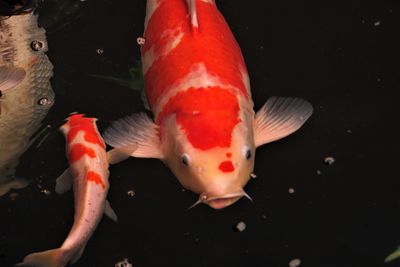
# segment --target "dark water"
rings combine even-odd
[[[296,258],[301,259],[301,266],[336,267],[400,266],[400,261],[384,264],[384,258],[400,244],[400,186],[398,174],[398,100],[395,96],[399,88],[399,47],[400,5],[398,1],[290,1],[260,1],[218,0],[217,3],[241,46],[249,71],[256,110],[272,95],[304,97],[314,105],[315,113],[299,132],[278,142],[261,147],[257,152],[255,172],[259,177],[249,182],[246,189],[254,200],[254,204],[244,199],[220,212],[203,205],[191,210],[186,209],[198,198],[193,194],[183,190],[171,173],[160,161],[153,159],[130,159],[111,168],[109,200],[120,219],[117,224],[104,217],[76,267],[111,266],[127,257],[134,267],[161,266],[254,266],[273,267],[288,266],[289,261]],[[45,1],[39,18],[48,30],[49,56],[56,70],[52,82],[56,95],[56,104],[50,111],[44,123],[52,126],[49,137],[37,148],[37,143],[23,156],[17,174],[34,180],[26,189],[15,191],[19,195],[13,201],[8,194],[0,199],[0,266],[11,266],[29,253],[58,247],[63,242],[73,222],[73,197],[71,192],[61,196],[53,192],[56,177],[67,167],[64,148],[64,138],[57,129],[69,113],[76,111],[99,118],[99,126],[102,131],[111,121],[134,112],[145,111],[138,92],[89,75],[94,74],[129,78],[129,70],[140,58],[136,38],[142,34],[146,1],[89,0],[85,2],[66,1],[63,5]],[[233,231],[233,226],[242,221],[248,227],[242,232]],[[330,166],[322,164],[326,156],[335,157],[335,163]],[[51,191],[51,195],[42,195],[43,188]],[[127,196],[128,190],[134,190],[134,197]],[[296,191],[289,195],[288,188]]]

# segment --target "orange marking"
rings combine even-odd
[[[69,125],[70,129],[67,135],[67,142],[70,143],[74,140],[80,131],[82,131],[85,133],[84,136],[85,141],[89,142],[90,143],[97,144],[103,148],[105,148],[105,145],[99,134],[95,125],[95,120],[92,118],[86,118],[81,114],[74,114],[69,117],[68,120],[67,124]]]
[[[72,146],[69,152],[69,157],[68,155],[69,163],[71,164],[77,161],[82,157],[85,155],[89,156],[91,158],[95,158],[96,156],[96,154],[94,150],[82,144],[76,144]]]
[[[220,163],[219,168],[222,172],[232,172],[234,171],[234,167],[231,161],[229,160],[230,161],[225,161]]]
[[[215,5],[211,5],[202,1],[197,1],[197,11],[200,27],[197,29],[191,26],[187,8],[184,0],[166,0],[164,1],[158,1],[159,5],[149,20],[145,34],[146,43],[141,48],[142,56],[151,49],[158,55],[172,39],[166,37],[163,33],[179,30],[183,35],[182,39],[176,47],[167,54],[156,59],[144,75],[146,91],[150,106],[154,106],[174,85],[191,72],[193,66],[197,64],[202,63],[210,74],[216,76],[224,83],[228,83],[239,90],[239,91],[247,100],[250,97],[247,91],[242,75],[241,71],[246,72],[246,68],[240,48],[223,17]]]
[[[161,125],[164,118],[172,114],[176,114],[176,119],[193,147],[203,150],[207,150],[216,147],[229,147],[231,143],[232,133],[235,126],[240,122],[239,115],[239,106],[237,98],[233,93],[220,87],[212,87],[196,89],[191,88],[183,92],[179,92],[169,100],[157,119],[157,123]]]
[[[92,171],[88,171],[87,175],[87,179],[88,181],[93,182],[99,185],[104,189],[106,189],[106,186],[103,181],[101,176],[96,172]]]
[[[39,61],[39,57],[35,56],[35,58],[34,56],[30,62],[29,62],[28,66],[31,67],[37,63]]]

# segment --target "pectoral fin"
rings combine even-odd
[[[138,113],[119,120],[113,123],[105,132],[103,137],[106,143],[115,148],[119,149],[119,153],[120,155],[130,150],[130,156],[146,158],[164,158],[160,149],[160,143],[158,126],[144,113]]]
[[[112,208],[108,200],[106,200],[105,203],[104,214],[108,217],[115,222],[117,222],[118,219],[116,214]]]
[[[138,145],[136,144],[132,144],[134,145],[117,148],[115,148],[107,152],[107,159],[109,163],[110,164],[116,164],[129,158],[138,147]]]
[[[291,134],[300,128],[313,113],[313,109],[310,103],[302,99],[296,98],[271,97],[261,109],[256,114],[254,126],[255,127],[254,132],[255,136],[254,138],[256,147],[278,140]]]
[[[69,170],[70,169],[66,169],[56,180],[55,192],[58,194],[62,194],[70,190],[72,186],[73,180],[73,179]]]
[[[24,80],[26,74],[24,70],[22,68],[18,68],[10,66],[0,66],[0,92],[4,92],[15,87],[19,84]]]

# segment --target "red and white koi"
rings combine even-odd
[[[57,180],[56,187],[56,193],[63,193],[73,187],[75,202],[75,212],[74,223],[68,236],[60,248],[50,250],[31,254],[25,257],[24,261],[16,266],[32,266],[55,267],[65,266],[69,263],[75,263],[81,256],[85,248],[88,241],[95,230],[104,213],[112,219],[116,221],[117,217],[106,199],[107,194],[109,187],[108,179],[109,175],[107,157],[105,149],[105,145],[97,129],[94,118],[87,118],[80,114],[74,114],[69,117],[66,123],[60,128],[66,137],[67,145],[67,155],[70,166]]]
[[[107,143],[116,148],[137,144],[138,148],[130,155],[136,157],[151,157],[161,159],[172,171],[184,187],[200,194],[199,201],[194,204],[204,203],[214,208],[219,209],[230,205],[247,194],[243,190],[253,172],[256,147],[282,138],[298,130],[312,114],[312,106],[306,101],[296,98],[273,97],[255,114],[251,97],[249,78],[244,60],[239,46],[223,17],[212,0],[147,0],[147,12],[145,22],[144,43],[141,48],[146,97],[150,108],[154,115],[154,122],[144,114],[133,115],[115,122],[106,132],[104,136]]]

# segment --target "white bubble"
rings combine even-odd
[[[138,37],[137,40],[138,45],[140,45],[140,46],[145,44],[146,41],[145,38],[141,37]]]
[[[289,263],[289,267],[297,267],[301,265],[301,260],[297,258],[296,259],[292,259]]]
[[[326,165],[331,165],[335,163],[335,158],[330,156],[326,156],[328,157],[325,157],[324,162]]]
[[[132,267],[134,266],[130,263],[129,263],[128,259],[125,258],[124,260],[119,262],[115,264],[115,267]]]
[[[44,190],[41,190],[41,193],[44,195],[50,195],[51,193],[51,191],[46,189],[42,189]]]
[[[235,227],[236,230],[240,232],[244,231],[246,228],[246,224],[243,222],[239,222]]]

